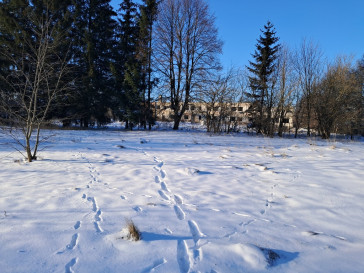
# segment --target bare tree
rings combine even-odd
[[[332,132],[339,132],[352,127],[353,121],[356,120],[360,113],[361,91],[359,82],[354,72],[351,59],[346,57],[338,57],[334,64],[329,64],[326,72],[320,83],[318,83],[313,94],[313,105],[317,118],[319,131],[323,139],[329,139]]]
[[[237,79],[237,72],[231,69],[224,75],[218,75],[211,80],[207,82],[203,89],[202,95],[200,99],[203,103],[203,107],[202,112],[206,120],[207,131],[217,133],[223,131],[229,132],[237,122],[235,119],[233,108],[235,103],[239,101],[239,91]]]
[[[41,140],[40,135],[41,126],[46,122],[47,116],[55,105],[54,104],[60,96],[64,95],[71,89],[72,81],[66,78],[70,76],[69,55],[69,50],[59,49],[64,46],[65,34],[60,25],[55,19],[54,13],[50,12],[50,6],[52,1],[45,1],[42,7],[43,11],[40,15],[33,9],[28,12],[25,19],[29,22],[27,31],[16,33],[20,42],[0,52],[9,63],[9,73],[0,77],[4,84],[0,85],[0,108],[6,113],[8,118],[15,127],[20,128],[24,137],[23,141],[13,133],[13,128],[9,131],[17,142],[24,150],[26,159],[30,162],[36,159],[39,145]],[[14,50],[14,48],[19,48],[19,50]]]
[[[155,33],[154,56],[159,72],[162,76],[165,87],[168,91],[173,113],[174,125],[173,129],[177,130],[182,117],[190,102],[196,94],[200,81],[209,78],[211,74],[220,68],[218,56],[222,51],[222,42],[217,38],[218,33],[217,29],[214,25],[215,17],[209,13],[208,5],[206,1],[202,0],[164,0],[160,5],[160,9],[155,29]]]
[[[313,110],[312,96],[315,86],[320,79],[322,72],[322,57],[323,55],[318,45],[312,42],[305,39],[302,42],[293,59],[294,63],[295,70],[298,76],[300,83],[300,87],[304,101],[305,105],[306,120],[307,128],[307,135],[310,136],[311,132],[311,122]]]
[[[297,88],[297,81],[293,73],[293,69],[292,65],[290,52],[287,46],[282,46],[278,52],[277,63],[277,81],[276,104],[276,109],[274,115],[274,120],[278,120],[279,123],[278,128],[278,136],[283,137],[284,122],[287,114],[293,110],[292,107],[293,102],[294,94]]]

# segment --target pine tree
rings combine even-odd
[[[250,64],[247,68],[251,74],[249,78],[251,93],[248,93],[248,97],[252,98],[252,105],[249,111],[251,115],[253,126],[255,126],[257,133],[263,133],[273,134],[270,129],[271,119],[271,104],[269,100],[273,99],[268,94],[269,88],[272,88],[272,75],[275,69],[275,63],[280,45],[277,43],[280,38],[276,37],[276,32],[272,23],[268,21],[263,30],[261,30],[262,34],[257,41],[255,53],[251,55],[255,60],[249,62]]]

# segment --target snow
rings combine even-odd
[[[192,130],[175,132],[166,130],[149,132],[141,131],[130,132],[113,130],[43,131],[57,136],[48,139],[47,148],[39,154],[40,160],[30,163],[19,161],[21,157],[9,144],[10,138],[0,132],[0,272],[9,272],[269,272],[361,272],[364,267],[364,185],[364,147],[362,142],[338,141],[325,141],[314,139],[286,139],[255,137],[238,134],[218,136]],[[125,226],[131,219],[142,233],[142,241],[125,241]]]

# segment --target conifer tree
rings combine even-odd
[[[114,71],[117,80],[119,93],[119,103],[117,112],[120,119],[126,121],[126,128],[132,128],[134,124],[141,122],[142,103],[143,99],[141,93],[140,75],[141,73],[140,63],[137,57],[137,53],[139,29],[139,19],[140,17],[137,6],[132,0],[125,0],[120,4],[120,8],[118,11],[120,16],[117,36],[118,38],[117,53],[117,60]]]
[[[251,55],[255,61],[249,61],[249,65],[247,68],[250,73],[249,80],[251,92],[247,94],[252,101],[252,107],[249,109],[253,124],[256,128],[256,133],[265,133],[272,134],[271,130],[269,129],[271,121],[271,109],[268,108],[271,106],[270,99],[268,92],[269,88],[273,88],[272,84],[274,84],[272,77],[272,75],[275,69],[275,62],[277,57],[277,53],[280,47],[277,43],[279,39],[276,35],[276,32],[272,23],[268,21],[261,33],[262,33],[257,41],[255,53]]]
[[[92,119],[96,121],[101,125],[109,121],[109,117],[105,115],[111,104],[114,92],[114,79],[112,75],[111,65],[114,59],[115,35],[116,22],[113,17],[117,15],[113,10],[110,4],[110,0],[76,0],[74,14],[74,36],[75,64],[78,70],[79,79],[78,84],[79,94],[76,103],[77,111],[81,118],[81,123],[84,127],[88,127]]]
[[[144,123],[146,127],[147,122],[150,130],[154,122],[153,118],[153,114],[151,110],[151,96],[152,88],[154,84],[155,80],[152,80],[152,41],[153,25],[157,15],[158,7],[158,2],[155,0],[143,0],[143,4],[140,9],[141,9],[139,28],[138,58],[141,64],[141,87],[143,91],[144,97]]]

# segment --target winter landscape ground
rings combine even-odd
[[[47,134],[55,134],[48,142],[48,148],[39,154],[40,159],[32,163],[19,162],[21,155],[8,145],[11,140],[7,135],[0,133],[0,272],[6,272],[231,272],[364,272],[364,146],[362,141],[324,141],[316,139],[286,139],[255,137],[239,134],[217,136],[195,131],[136,131],[130,132],[113,130],[71,131],[43,131]],[[137,242],[125,240],[125,219],[131,219],[141,231],[142,240]]]

